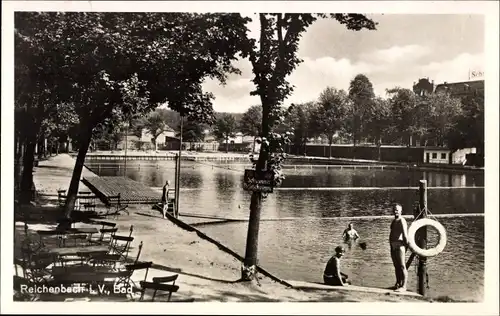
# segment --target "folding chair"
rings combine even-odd
[[[141,241],[138,248],[138,252],[136,258],[134,262],[135,264],[139,262],[139,259],[142,251],[143,245],[143,241]]]
[[[100,236],[96,239],[91,241],[101,243],[106,242],[110,242],[111,240],[111,236],[115,234],[117,232],[116,223],[104,221],[88,220],[87,223],[101,225],[101,227],[99,230]],[[110,235],[109,237],[106,235]]]
[[[114,270],[116,270],[116,265],[119,261],[120,263],[121,256],[120,254],[100,253],[96,254],[90,254],[88,257],[88,263],[93,266],[100,266],[112,268]]]
[[[131,242],[134,240],[134,237],[121,236],[117,235],[113,235],[112,238],[110,245],[109,253],[112,254],[118,254],[125,260],[127,259],[130,246]]]
[[[144,296],[144,292],[148,289],[150,289],[154,290],[154,292],[152,296],[151,301],[154,301],[157,293],[159,291],[169,292],[168,298],[168,301],[170,301],[172,292],[176,292],[179,290],[179,286],[161,283],[150,282],[144,281],[140,281],[141,288],[143,292],[139,300],[143,301]]]
[[[98,223],[102,224],[102,226],[100,230],[99,230],[101,234],[99,240],[100,242],[107,241],[111,241],[111,236],[115,235],[117,231],[116,224],[117,223],[102,221]],[[110,234],[110,238],[105,238],[107,234]]]
[[[78,193],[80,201],[80,205],[82,205],[84,209],[84,211],[95,211],[96,206],[95,201],[95,196],[90,192],[83,191],[79,191]]]
[[[60,190],[57,190],[58,198],[58,204],[60,207],[64,207],[66,200],[66,194],[65,196],[66,190],[62,189],[58,189]]]
[[[131,242],[135,239],[131,236],[133,231],[133,226],[132,224],[130,228],[130,232],[129,236],[113,235],[111,238],[110,247],[108,253],[113,254],[118,254],[125,260],[127,259],[130,246]]]
[[[57,262],[58,255],[44,252],[35,254],[23,251],[23,259],[16,262],[18,264],[22,266],[23,272],[24,277],[29,280],[30,284],[41,284],[47,281],[46,277],[50,276],[50,266],[55,264],[56,260]]]
[[[96,204],[92,202],[84,202],[86,203],[82,203],[85,212],[95,212],[96,206]]]
[[[154,277],[152,280],[154,284],[155,284],[169,285],[173,287],[159,287],[152,285],[147,282],[143,283],[141,283],[141,287],[143,287],[143,290],[141,294],[140,301],[142,301],[144,296],[145,290],[149,288],[154,290],[153,297],[152,295],[152,300],[153,302],[158,290],[163,291],[168,291],[168,297],[167,301],[170,301],[172,293],[178,290],[178,286],[176,290],[175,287],[175,282],[178,278],[178,274],[174,274],[174,275],[163,277]],[[172,282],[171,285],[167,283]]]
[[[121,195],[119,194],[115,196],[109,196],[108,199],[107,204],[106,202],[107,210],[106,215],[113,215],[116,217],[122,212],[126,212],[129,216],[128,205],[123,205],[121,199]]]

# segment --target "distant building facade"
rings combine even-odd
[[[450,83],[445,82],[436,86],[434,93],[447,92],[453,97],[462,98],[467,96],[484,95],[484,80],[478,80],[474,81],[470,81]]]
[[[162,146],[166,144],[171,138],[175,138],[175,132],[172,128],[167,126],[167,129],[160,134],[157,138],[156,141],[158,145],[158,146]],[[143,141],[147,141],[152,142],[153,137],[148,130],[144,129],[141,131],[141,135],[140,140]]]
[[[123,150],[126,148],[130,150],[149,150],[154,149],[154,145],[152,141],[153,137],[150,132],[142,128],[140,137],[129,132],[127,136],[123,136],[117,146],[117,150]],[[167,129],[160,134],[156,139],[156,142],[158,146],[158,149],[162,149],[166,147],[173,147],[178,149],[179,145],[175,145],[175,131],[171,127],[167,126]]]
[[[453,97],[461,98],[466,96],[473,95],[484,95],[484,80],[475,80],[471,81],[455,82],[451,83],[445,82],[444,83],[435,85],[433,80],[429,82],[429,78],[422,78],[413,84],[413,91],[416,95],[423,96],[428,96],[432,94],[444,92],[449,93]]]
[[[428,78],[422,78],[417,81],[419,82],[414,82],[413,87],[413,91],[416,95],[423,96],[428,96],[434,93],[434,81],[433,79],[431,83]]]

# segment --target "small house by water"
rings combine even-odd
[[[476,154],[476,148],[467,148],[461,149],[454,151],[445,147],[423,147],[423,163],[450,164],[465,164],[467,160],[467,154]]]

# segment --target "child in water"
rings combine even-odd
[[[353,241],[359,238],[360,237],[356,230],[353,228],[353,224],[351,223],[349,223],[347,228],[344,230],[343,235],[344,241],[347,242]]]
[[[353,228],[353,224],[351,223],[349,223],[347,228],[344,231],[342,236],[345,244],[348,246],[349,250],[351,250],[354,243],[358,242],[357,241],[360,237],[357,231]]]

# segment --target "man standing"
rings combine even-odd
[[[168,209],[168,188],[170,184],[171,183],[167,180],[164,186],[163,187],[162,200],[161,198],[162,206],[162,211],[163,219],[165,219],[166,213]]]
[[[402,206],[398,204],[393,205],[393,212],[395,217],[391,224],[389,238],[391,257],[394,265],[396,278],[396,283],[394,287],[395,291],[399,292],[406,291],[408,274],[406,267],[405,258],[406,248],[408,244],[407,241],[407,222],[402,216]]]

